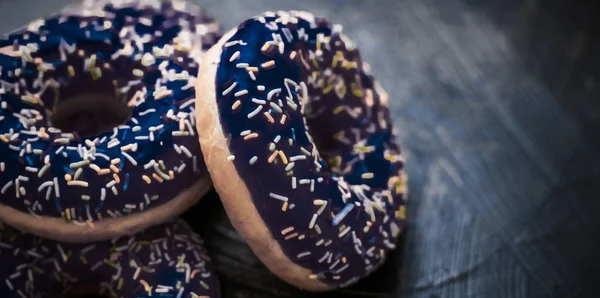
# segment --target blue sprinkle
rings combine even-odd
[[[128,130],[125,130],[121,138],[121,141],[124,141],[126,138]]]
[[[368,244],[372,244],[376,241],[377,237],[376,235],[374,236],[368,240]]]
[[[98,213],[102,207],[104,203],[102,200],[95,209],[95,213]]]
[[[26,156],[25,160],[26,160],[28,165],[31,166],[33,166],[33,161],[32,163],[31,159],[29,155],[27,156]]]
[[[296,140],[295,129],[293,128],[291,128],[292,134],[292,139],[295,140]]]
[[[128,173],[127,172],[125,180],[124,187],[123,186],[124,191],[127,191],[129,184],[130,178],[130,174]]]

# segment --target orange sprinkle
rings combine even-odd
[[[1,139],[4,143],[8,143],[9,141],[7,137],[3,135],[0,135],[0,141]]]
[[[174,173],[171,169],[169,172],[170,179],[173,180],[174,178]]]
[[[247,67],[246,70],[250,72],[258,72],[259,70],[259,68],[257,67]]]
[[[269,112],[264,112],[265,117],[267,118],[270,123],[274,123],[274,118],[271,116]]]
[[[69,174],[65,174],[64,178],[65,178],[66,181],[71,181],[72,180],[72,176]]]
[[[162,183],[164,181],[163,178],[162,178],[158,175],[155,173],[154,174],[153,172],[152,177],[158,181],[158,182]]]
[[[261,67],[265,69],[269,69],[275,66],[275,61],[273,60],[271,60],[266,62],[262,64],[261,63]]]
[[[347,261],[346,257],[342,257],[341,261],[343,262],[341,263],[346,263]]]
[[[313,280],[317,279],[317,275],[315,274],[311,274],[307,277],[312,280]]]
[[[275,150],[269,158],[268,161],[270,163],[272,163],[274,159],[275,159],[278,154],[279,150]]]
[[[296,232],[294,233],[289,235],[284,238],[285,240],[289,240],[294,238],[298,236],[298,233]]]
[[[266,52],[270,49],[270,45],[269,43],[265,43],[261,48],[261,52]]]
[[[116,159],[111,160],[111,164],[117,164],[121,162],[122,161],[118,158],[114,158]]]
[[[297,51],[292,51],[289,56],[290,59],[293,60],[295,59],[297,53],[295,52]]]
[[[118,183],[120,183],[120,179],[118,175],[117,174],[113,174],[113,179]]]
[[[234,110],[241,105],[241,101],[239,100],[237,100],[232,106],[232,110]]]
[[[98,173],[98,175],[105,175],[110,173],[111,172],[110,169],[101,169]]]
[[[251,139],[256,138],[258,137],[258,133],[253,133],[246,135],[244,138],[244,140],[248,140]]]
[[[113,163],[112,165],[111,163],[110,168],[113,172],[118,173],[120,172],[119,168],[117,168]]]

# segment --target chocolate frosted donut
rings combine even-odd
[[[106,239],[132,233],[174,217],[196,202],[211,187],[195,132],[194,85],[203,51],[218,39],[218,25],[194,6],[182,1],[85,1],[44,20],[38,20],[0,40],[0,220],[22,230],[59,241],[84,242]]]
[[[204,158],[215,187],[233,224],[258,256],[274,273],[290,283],[305,289],[321,290],[350,284],[370,273],[382,263],[388,251],[393,249],[404,222],[405,182],[402,157],[394,136],[385,93],[368,72],[354,43],[341,32],[341,27],[303,12],[278,12],[265,14],[247,21],[226,35],[204,57],[196,87],[197,128]]]
[[[0,283],[0,296],[8,298],[15,297],[64,297],[69,294],[79,293],[81,297],[90,297],[90,295],[104,295],[101,297],[133,297],[214,298],[219,297],[219,287],[210,262],[204,251],[202,241],[192,233],[186,223],[180,220],[151,227],[141,233],[108,241],[83,244],[73,244],[44,240],[30,234],[24,234],[10,227],[0,224],[0,275],[3,279]]]

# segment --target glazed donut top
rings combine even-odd
[[[322,289],[322,284],[344,286],[370,273],[382,263],[388,250],[393,249],[404,222],[406,192],[405,187],[404,161],[395,138],[386,95],[363,63],[356,45],[341,32],[341,28],[306,12],[287,12],[267,13],[245,22],[229,33],[219,43],[219,52],[209,51],[201,68],[200,82],[213,80],[213,91],[203,87],[197,88],[198,126],[203,153],[214,184],[234,225],[266,265],[282,278],[300,287]],[[210,132],[210,125],[217,126],[216,133]],[[219,166],[227,158],[232,164]]]
[[[38,20],[0,40],[0,203],[30,214],[64,218],[80,223],[142,211],[167,202],[199,179],[205,172],[194,128],[194,83],[202,52],[218,38],[218,24],[187,2],[133,1],[86,1],[81,4],[69,7],[60,14],[43,20]],[[53,127],[50,117],[64,96],[86,93],[117,94],[133,111],[125,123],[99,135],[87,137]]]

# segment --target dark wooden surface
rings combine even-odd
[[[343,294],[334,292],[330,297],[346,297],[365,290],[374,294],[361,297],[383,297],[386,292],[411,297],[599,297],[600,289],[596,284],[600,279],[600,156],[599,98],[600,60],[599,25],[592,20],[598,7],[593,1],[523,0],[304,0],[205,0],[200,2],[227,28],[265,10],[305,9],[343,24],[348,34],[359,42],[363,56],[390,94],[397,128],[408,157],[411,197],[404,249],[375,277]],[[225,277],[226,297],[295,297],[301,295],[275,282],[235,239],[224,223],[207,226],[206,222],[220,222],[219,212],[205,213],[203,228],[209,245],[215,250],[215,261]],[[0,0],[0,32],[5,32],[29,20],[57,10],[69,0]],[[395,269],[401,262],[403,271],[395,276]],[[206,210],[215,202],[207,199]]]

